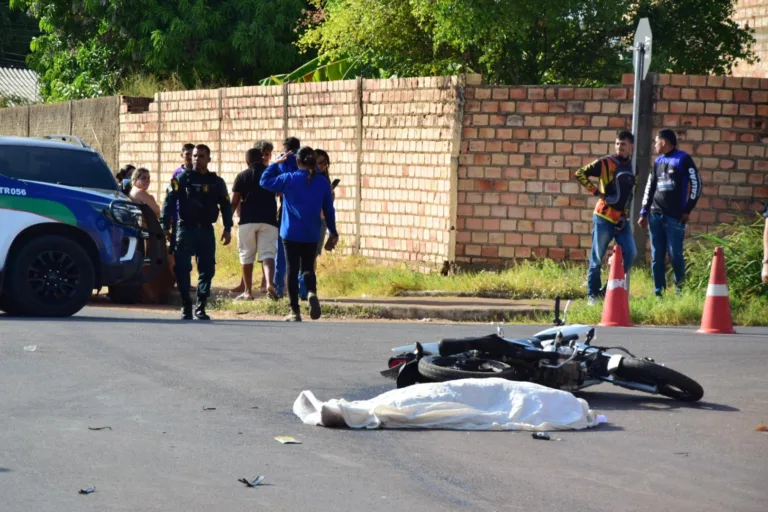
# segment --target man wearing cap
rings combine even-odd
[[[683,249],[685,230],[691,214],[701,194],[702,184],[699,172],[691,156],[685,152],[677,149],[677,138],[673,130],[661,129],[655,139],[655,149],[659,157],[655,160],[653,171],[648,178],[638,224],[642,228],[650,228],[652,268],[655,295],[662,296],[666,288],[666,272],[665,261],[668,253],[673,269],[675,286],[679,294],[685,274],[685,263]]]

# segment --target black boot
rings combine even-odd
[[[202,297],[198,297],[198,301],[197,306],[195,310],[195,315],[198,320],[206,320],[206,321],[211,319],[207,314],[205,310],[207,302],[207,298]]]
[[[192,311],[192,303],[191,299],[182,299],[182,307],[183,305],[182,314],[182,320],[193,320]]]

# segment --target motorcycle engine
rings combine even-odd
[[[562,367],[558,369],[545,369],[543,376],[546,386],[567,391],[576,391],[583,382],[583,375],[578,362],[573,361],[566,364]]]

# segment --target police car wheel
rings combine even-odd
[[[4,294],[0,294],[0,311],[7,313],[9,315],[18,315],[19,313],[18,309],[13,298],[8,295]]]
[[[44,235],[26,242],[13,256],[10,264],[9,283],[10,293],[19,314],[30,316],[64,317],[74,315],[85,306],[94,288],[95,276],[93,265],[85,249],[75,241],[63,236],[53,235]]]

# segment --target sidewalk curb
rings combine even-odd
[[[402,320],[422,320],[427,319],[444,320],[458,322],[500,322],[529,317],[539,314],[550,314],[553,308],[548,305],[537,306],[533,305],[520,306],[513,303],[508,305],[487,307],[477,306],[462,307],[454,305],[442,306],[438,304],[431,305],[386,303],[379,303],[372,299],[365,301],[357,302],[353,299],[324,299],[322,303],[337,309],[348,310],[351,316],[356,316],[355,312],[364,309],[366,318],[376,318]],[[172,306],[181,307],[181,298],[179,293],[174,290],[169,295],[166,304]],[[213,295],[213,300],[230,298],[228,293],[217,290]]]

